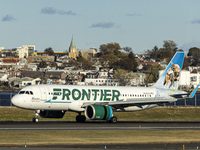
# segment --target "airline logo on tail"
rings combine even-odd
[[[182,69],[184,57],[184,52],[177,52],[174,56],[170,62],[162,75],[159,79],[156,84],[156,88],[173,89],[178,89],[178,82],[180,78],[180,73]]]

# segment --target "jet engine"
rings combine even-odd
[[[93,105],[88,105],[85,110],[85,115],[88,119],[95,120],[110,120],[113,114],[113,110],[112,110],[111,106],[107,106],[101,105],[91,104]]]
[[[65,113],[65,111],[49,111],[41,110],[39,114],[41,117],[46,118],[63,118],[63,117]]]

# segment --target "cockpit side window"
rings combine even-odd
[[[19,94],[24,94],[33,95],[33,92],[31,91],[20,91]]]
[[[26,92],[24,91],[20,91],[19,94],[24,94]]]

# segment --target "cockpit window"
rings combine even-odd
[[[19,94],[24,94],[33,95],[33,92],[31,91],[20,91]]]
[[[20,91],[19,94],[24,94],[26,92],[24,91]]]

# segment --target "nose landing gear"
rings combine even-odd
[[[39,121],[38,117],[40,112],[40,110],[35,110],[34,113],[35,113],[35,117],[33,118],[33,122],[38,123]]]

